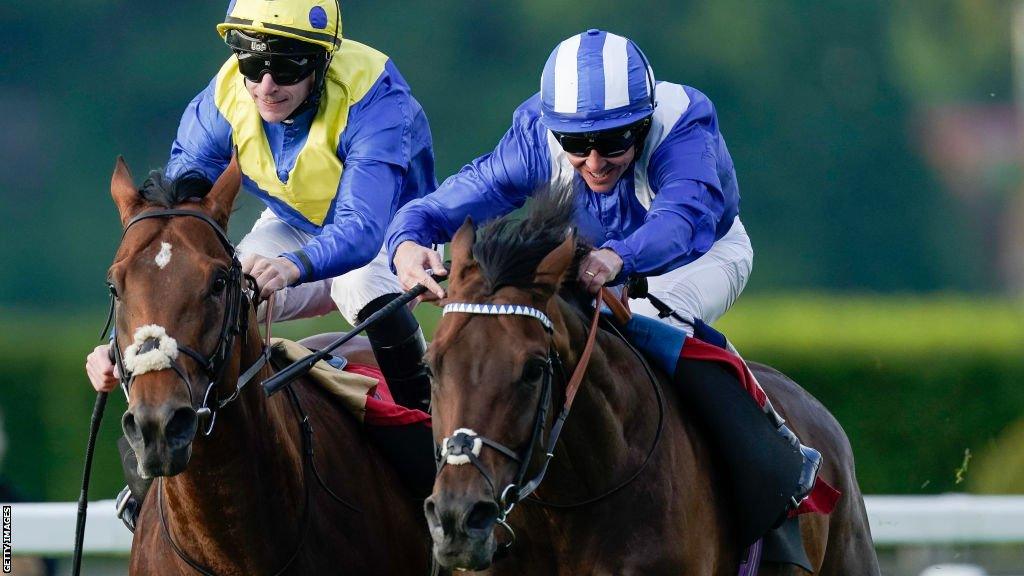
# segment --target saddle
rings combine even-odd
[[[395,403],[381,371],[375,366],[352,363],[340,356],[332,356],[327,360],[318,361],[306,376],[337,399],[340,405],[361,423],[367,436],[391,463],[414,496],[419,499],[426,498],[432,491],[435,469],[433,454],[434,447],[430,424],[430,415],[422,411],[407,408]],[[296,342],[275,337],[271,342],[271,361],[276,369],[281,369],[311,354],[312,350]]]

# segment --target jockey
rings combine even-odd
[[[578,282],[592,292],[635,275],[648,277],[650,293],[669,305],[680,318],[666,319],[692,336],[694,319],[712,323],[728,310],[747,283],[754,259],[750,241],[738,214],[740,198],[735,171],[711,100],[697,89],[669,82],[655,82],[653,71],[637,44],[621,36],[593,29],[561,41],[546,61],[539,91],[515,110],[512,125],[493,151],[473,161],[428,196],[408,203],[396,216],[387,233],[388,250],[399,278],[406,289],[422,282],[440,299],[444,291],[424,270],[443,271],[441,259],[429,246],[449,240],[467,216],[479,223],[513,211],[538,191],[572,191],[579,232],[596,246],[579,264]],[[775,429],[803,454],[804,465],[792,502],[797,504],[811,491],[821,459],[816,450],[802,446],[769,403],[765,409]],[[658,311],[646,300],[633,299],[629,304],[635,313],[656,318]]]
[[[397,208],[436,189],[431,135],[425,114],[393,62],[383,53],[342,36],[340,4],[335,0],[233,0],[217,30],[233,53],[202,92],[192,100],[183,114],[164,175],[169,179],[195,172],[213,182],[226,168],[236,150],[245,189],[268,206],[238,246],[244,273],[254,276],[264,298],[276,292],[273,320],[325,315],[336,308],[354,326],[401,293],[401,285],[389,268],[383,234]],[[421,362],[426,345],[418,323],[407,306],[366,330],[377,360],[398,404],[422,409],[429,400],[429,382]],[[96,390],[108,391],[117,383],[105,344],[88,356],[87,371]]]

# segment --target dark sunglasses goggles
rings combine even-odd
[[[565,133],[552,131],[552,133],[565,152],[571,155],[579,157],[587,157],[592,149],[601,156],[607,158],[615,158],[623,155],[633,147],[649,125],[649,118],[643,121],[619,128],[597,132],[583,133]]]
[[[247,79],[255,83],[259,83],[265,74],[270,74],[274,82],[281,86],[288,86],[296,84],[310,76],[323,62],[323,58],[312,55],[275,55],[236,51],[240,73]]]

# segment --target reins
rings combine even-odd
[[[304,503],[299,540],[283,566],[275,572],[273,576],[279,576],[287,571],[298,557],[300,553],[310,529],[312,505],[311,500],[311,483],[309,477],[311,472],[320,485],[331,498],[357,513],[363,513],[360,509],[340,497],[327,486],[317,468],[315,459],[313,430],[308,415],[302,405],[297,393],[290,387],[288,390],[292,405],[298,418],[302,436]],[[165,515],[163,497],[163,480],[161,478],[157,487],[158,495],[158,511],[164,536],[178,557],[196,571],[205,576],[216,576],[215,572],[206,568],[192,558],[174,541]]]

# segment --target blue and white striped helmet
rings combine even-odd
[[[653,86],[654,76],[646,58],[636,44],[627,38],[595,29],[567,38],[557,46],[547,60],[541,79],[541,123],[551,130],[561,132],[594,132],[628,125],[650,116],[654,110]]]

